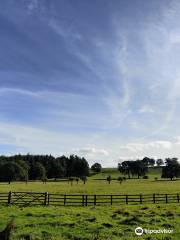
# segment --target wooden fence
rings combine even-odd
[[[135,204],[149,204],[172,203],[180,203],[180,193],[172,194],[153,194],[119,195],[99,195],[101,194],[95,195],[83,195],[75,194],[77,195],[56,194],[45,192],[41,193],[37,192],[0,192],[0,204],[11,204],[27,206],[34,205],[40,205],[63,206],[81,206],[112,205]]]

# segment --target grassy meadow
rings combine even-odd
[[[141,205],[102,206],[74,207],[67,206],[65,207],[41,206],[24,207],[12,206],[0,206],[0,231],[3,230],[10,219],[14,218],[15,226],[12,237],[13,240],[24,239],[41,240],[39,239],[58,240],[108,240],[144,239],[148,240],[161,239],[166,240],[175,239],[180,240],[180,205],[176,204],[143,204]],[[134,179],[126,180],[121,184],[116,180],[112,180],[111,184],[104,180],[95,180],[105,178],[110,174],[114,179],[121,175],[114,169],[105,169],[100,173],[89,177],[86,185],[80,180],[78,184],[74,181],[73,185],[67,182],[47,182],[47,185],[40,182],[29,182],[28,184],[21,182],[14,182],[10,184],[4,183],[0,183],[0,192],[15,191],[23,191],[44,192],[70,194],[118,194],[161,193],[175,193],[180,191],[180,181],[160,180],[160,169],[151,169],[149,173],[149,179]],[[134,229],[139,226],[149,229],[171,229],[175,232],[171,234],[144,234],[141,236],[135,236]],[[158,177],[158,181],[155,181],[154,177]]]
[[[81,180],[78,184],[74,181],[72,185],[67,181],[65,182],[47,182],[45,185],[41,182],[30,182],[27,184],[24,182],[13,182],[10,184],[4,183],[0,183],[0,192],[15,191],[22,191],[45,192],[53,193],[72,194],[140,194],[151,193],[149,194],[158,193],[175,193],[179,191],[180,187],[180,180],[175,181],[165,180],[160,179],[160,169],[151,169],[149,173],[149,179],[128,179],[121,184],[116,180],[112,180],[110,185],[106,180],[95,180],[98,179],[103,179],[110,175],[115,179],[121,174],[115,169],[105,169],[100,173],[92,176],[88,178],[88,180],[85,185]],[[158,177],[159,181],[155,181],[154,177]]]
[[[13,217],[15,220],[15,228],[13,232],[12,239],[29,239],[64,240],[120,240],[118,239],[126,240],[141,239],[152,240],[159,239],[168,240],[173,239],[180,240],[180,206],[173,204],[169,205],[161,204],[161,205],[131,206],[109,207],[39,207],[28,207],[22,208],[13,206],[7,207],[0,206],[0,229],[3,229],[8,221]],[[141,236],[136,236],[134,232],[135,228],[140,226],[149,229],[170,229],[175,232],[171,234],[144,234]]]

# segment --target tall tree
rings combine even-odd
[[[145,164],[148,166],[154,166],[155,164],[155,160],[152,158],[144,157],[142,160],[144,163]]]
[[[85,158],[81,158],[76,155],[71,155],[68,160],[67,163],[67,174],[68,178],[70,176],[78,177],[85,176],[89,176],[89,165]]]
[[[118,164],[118,169],[122,174],[127,175],[128,175],[128,177],[129,179],[132,171],[132,169],[133,161],[123,161],[123,162]]]
[[[158,166],[162,166],[164,163],[165,162],[161,159],[157,159],[156,162],[157,167]]]
[[[29,170],[30,168],[28,164],[20,158],[18,158],[14,161],[23,168],[25,172],[25,179],[26,183],[28,183],[29,177]]]
[[[82,176],[81,179],[85,185],[86,181],[87,183],[87,177],[86,176]]]
[[[26,176],[26,174],[25,170],[21,166],[14,162],[8,162],[4,164],[0,167],[0,180],[3,181],[8,181],[10,185],[10,183],[11,181],[16,180],[16,181],[19,180],[24,180]]]
[[[51,170],[51,176],[56,179],[59,178],[61,178],[65,176],[65,167],[61,158],[60,157],[55,159],[54,159],[52,164],[53,168]]]
[[[97,163],[95,163],[91,166],[91,170],[94,172],[98,173],[102,171],[102,167],[101,164]]]
[[[129,176],[127,177],[130,178],[131,174],[132,176],[137,175],[139,179],[140,176],[144,176],[147,173],[148,169],[147,162],[146,162],[142,160],[138,160],[134,161],[125,161],[121,163],[118,164],[118,170],[122,173]]]
[[[44,166],[39,162],[37,162],[33,165],[31,173],[31,178],[37,180],[41,180],[46,178],[46,170]]]
[[[64,156],[58,157],[56,158],[50,155],[33,155],[29,154],[25,155],[17,154],[19,155],[9,156],[0,156],[0,167],[6,163],[11,162],[13,162],[19,164],[22,168],[26,169],[26,173],[28,173],[26,181],[27,180],[29,175],[29,179],[40,179],[45,176],[43,176],[44,172],[46,172],[46,176],[47,178],[51,178],[72,177],[70,176],[75,177],[88,176],[89,174],[89,167],[88,163],[85,158],[74,155],[72,155],[69,157]],[[38,172],[39,176],[36,173]],[[42,171],[39,170],[41,169]]]
[[[109,175],[106,180],[107,180],[110,185],[112,179],[111,175]]]
[[[132,167],[131,170],[131,171],[133,175],[137,175],[139,179],[140,176],[144,176],[148,171],[148,168],[146,164],[141,160],[137,160],[135,161],[134,161],[131,167]]]
[[[179,163],[177,158],[166,158],[165,161],[166,167],[165,165],[162,169],[162,178],[170,178],[172,181],[174,177],[180,177],[180,163]]]

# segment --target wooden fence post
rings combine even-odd
[[[94,195],[94,205],[96,205],[96,195]]]
[[[128,204],[128,195],[126,195],[126,204]]]
[[[140,204],[142,204],[142,194],[140,194]]]
[[[66,193],[64,196],[64,207],[66,204]]]
[[[12,191],[11,193],[11,190],[8,194],[8,204],[12,204],[11,203]]]
[[[111,205],[113,204],[113,200],[112,202],[113,198],[112,193],[111,195]]]
[[[84,195],[82,195],[82,206],[84,206]]]
[[[179,204],[180,198],[178,192],[177,194],[177,200]]]
[[[155,203],[155,194],[153,194],[153,203]]]
[[[44,205],[47,205],[48,199],[48,192],[45,192],[45,194]]]
[[[87,204],[88,196],[86,194],[85,201],[85,206],[87,206]]]
[[[47,205],[49,205],[50,199],[50,194],[48,192],[48,200]]]
[[[165,195],[166,199],[166,203],[168,203],[168,195],[167,194]]]

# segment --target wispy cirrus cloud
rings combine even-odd
[[[13,88],[3,87],[1,88],[0,89],[0,96],[5,95],[16,93],[17,94],[30,96],[34,97],[38,97],[39,96],[38,92],[32,91],[26,89],[20,88]]]
[[[144,105],[137,111],[140,113],[154,113],[154,111],[152,107],[148,105]]]
[[[123,146],[121,146],[122,149],[126,149],[131,151],[132,152],[140,152],[148,150],[155,148],[156,149],[164,148],[165,149],[170,149],[172,146],[173,145],[172,142],[168,141],[160,140],[156,141],[140,143],[129,143]]]
[[[75,6],[73,1],[55,1],[51,2],[34,0],[28,1],[18,1],[13,0],[3,4],[0,13],[0,27],[2,31],[0,49],[1,53],[0,60],[0,101],[1,143],[9,144],[14,146],[36,152],[46,150],[54,152],[70,152],[76,148],[77,153],[86,155],[90,159],[103,157],[107,165],[119,156],[126,158],[145,155],[164,156],[169,153],[178,155],[178,143],[172,140],[175,135],[180,135],[178,124],[180,116],[178,106],[180,102],[180,84],[179,65],[180,43],[179,16],[180,4],[175,0],[163,5],[160,0],[148,2],[142,5],[137,1],[132,2],[128,0],[124,3],[116,1],[111,4],[98,1],[95,5],[90,2],[85,4],[80,2]],[[23,142],[23,132],[27,134]],[[93,14],[85,14],[91,10]],[[59,151],[58,146],[62,146]]]

